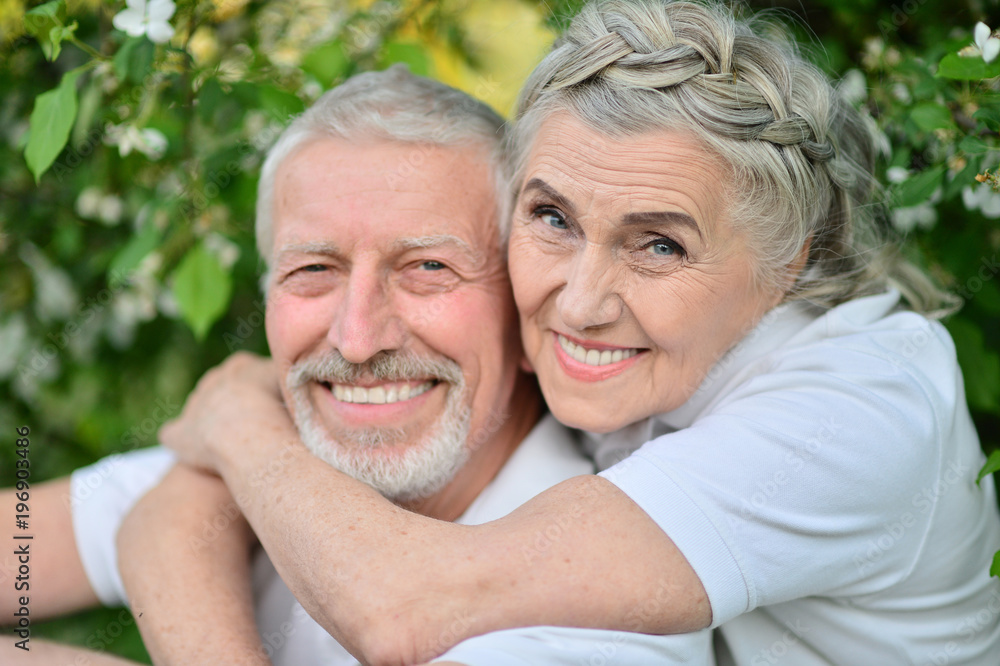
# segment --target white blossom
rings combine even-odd
[[[895,208],[892,212],[892,223],[895,228],[902,232],[908,232],[917,227],[924,229],[929,229],[933,227],[938,218],[936,208],[929,202],[925,202],[914,206]]]
[[[855,68],[846,72],[838,84],[837,88],[844,100],[850,104],[854,105],[864,101],[867,96],[867,83],[864,74],[859,70]]]
[[[895,184],[901,183],[908,179],[910,174],[906,168],[899,166],[894,166],[887,169],[886,177],[889,182]]]
[[[22,312],[16,312],[5,321],[0,322],[0,378],[6,378],[11,375],[17,366],[21,354],[27,348],[28,328]]]
[[[79,301],[77,293],[68,274],[53,264],[37,247],[30,243],[26,243],[21,246],[19,256],[30,269],[35,282],[35,295],[34,304],[37,315],[42,322],[46,323],[56,320],[66,320],[72,315]]]
[[[121,198],[112,194],[108,194],[101,199],[97,213],[98,219],[107,226],[116,226],[120,221],[124,211],[124,206]]]
[[[1000,52],[1000,39],[991,36],[991,29],[984,22],[978,22],[974,29],[975,44],[979,49],[984,61],[988,63],[992,62]]]
[[[102,193],[99,188],[92,186],[84,189],[78,197],[75,203],[75,210],[80,217],[86,219],[92,219],[98,216],[102,200]]]
[[[963,202],[966,208],[971,211],[979,210],[982,215],[989,219],[995,219],[1000,218],[1000,193],[994,192],[991,186],[987,183],[981,183],[974,188],[966,186],[962,191],[962,196]]]
[[[118,13],[113,19],[114,27],[125,32],[132,37],[137,37],[145,34],[151,41],[158,43],[165,43],[174,35],[174,29],[168,21],[174,14],[177,5],[171,0],[126,0],[127,8]]]
[[[212,232],[207,235],[204,240],[205,246],[217,259],[222,267],[228,270],[238,259],[240,252],[238,245],[224,236],[216,232]]]
[[[150,159],[154,161],[163,156],[168,145],[167,139],[160,131],[150,128],[139,129],[133,125],[120,125],[109,128],[104,140],[107,145],[117,145],[121,156],[125,157],[135,150],[145,155]]]

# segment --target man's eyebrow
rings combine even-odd
[[[301,243],[293,243],[287,244],[278,249],[276,256],[277,263],[290,255],[315,255],[334,256],[339,254],[339,248],[335,243],[328,241],[312,241]]]
[[[563,195],[558,192],[550,185],[544,181],[538,178],[532,178],[527,182],[522,190],[522,195],[529,192],[534,191],[540,192],[553,201],[553,203],[563,209],[571,215],[575,215],[575,208],[571,202]]]
[[[664,211],[662,212],[652,212],[630,213],[624,216],[623,220],[623,224],[628,226],[643,225],[650,225],[654,226],[663,224],[687,226],[697,232],[700,239],[704,240],[701,229],[696,220],[688,214],[675,211]]]
[[[415,237],[405,237],[396,240],[394,244],[396,248],[404,250],[409,249],[431,248],[450,245],[458,248],[471,257],[475,258],[477,255],[468,243],[457,236],[450,234],[437,234]]]

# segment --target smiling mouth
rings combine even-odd
[[[558,343],[568,356],[581,363],[596,367],[608,365],[620,362],[636,356],[641,350],[634,348],[600,350],[586,347],[575,343],[561,334],[557,334]]]
[[[335,399],[340,402],[356,404],[392,404],[414,399],[431,389],[439,383],[436,379],[422,382],[395,382],[366,387],[354,385],[335,384],[325,381],[318,382],[332,393]]]

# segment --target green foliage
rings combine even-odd
[[[124,7],[120,0],[69,3],[54,0],[24,13],[25,38],[0,45],[0,253],[0,423],[31,426],[35,442],[44,442],[31,464],[35,479],[56,477],[107,454],[153,444],[161,420],[176,415],[198,376],[237,349],[266,353],[253,231],[257,175],[264,155],[285,125],[323,92],[355,73],[404,61],[416,72],[452,78],[474,92],[491,89],[488,58],[477,46],[465,18],[485,8],[515,11],[523,0],[397,0],[333,3],[201,0],[178,3],[172,40],[160,43],[112,29],[110,18]],[[947,321],[962,366],[970,408],[990,460],[980,478],[1000,467],[1000,263],[1000,200],[995,173],[1000,161],[1000,63],[957,54],[971,43],[979,2],[922,0],[912,8],[869,0],[820,0],[814,3],[784,3],[786,16],[819,65],[839,79],[856,104],[869,112],[886,145],[880,172],[896,207],[889,224],[907,238],[906,253],[966,302],[960,313]],[[551,27],[565,26],[585,0],[525,1]],[[86,622],[107,625],[115,615],[45,625],[44,633],[85,644],[90,635]],[[132,636],[100,647],[144,660]],[[0,472],[14,468],[10,447],[0,447]],[[783,4],[761,0],[749,6],[768,10]],[[518,28],[516,50],[527,31]]]
[[[203,339],[211,325],[223,314],[229,303],[232,288],[231,277],[218,260],[203,244],[199,243],[187,253],[173,275],[173,292],[183,318],[190,326],[199,340]]]
[[[37,182],[43,173],[49,168],[65,146],[77,112],[76,81],[83,72],[75,70],[65,74],[56,89],[39,95],[36,99],[30,122],[31,134],[25,149],[25,159]]]

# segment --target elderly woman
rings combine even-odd
[[[1000,638],[997,585],[985,573],[1000,536],[993,483],[974,484],[981,458],[951,340],[934,318],[947,310],[948,299],[879,239],[872,141],[861,119],[789,44],[716,5],[618,0],[587,5],[531,77],[523,94],[510,149],[512,196],[509,262],[526,353],[555,417],[590,434],[588,444],[603,473],[555,486],[499,522],[463,529],[410,516],[324,465],[299,455],[254,504],[253,527],[291,535],[286,553],[270,553],[293,572],[287,581],[322,623],[376,661],[412,661],[420,645],[530,624],[670,633],[721,626],[720,661],[753,664],[984,664],[996,659]],[[192,408],[168,433],[168,443],[193,462],[211,460],[199,448],[237,446],[249,458],[277,444],[259,442],[263,427],[292,437],[291,423],[278,421],[269,367],[243,362],[193,399],[210,403],[205,391],[222,393],[241,418],[213,432],[220,416]],[[340,517],[322,528],[269,502],[290,506],[319,486],[338,500]],[[445,656],[462,661],[467,650],[539,630],[514,630],[472,638]],[[521,553],[554,523],[561,531],[526,569]],[[386,536],[406,533],[405,560],[376,547]],[[387,596],[393,607],[419,610],[386,623],[376,620]],[[222,470],[231,485],[239,472]]]

